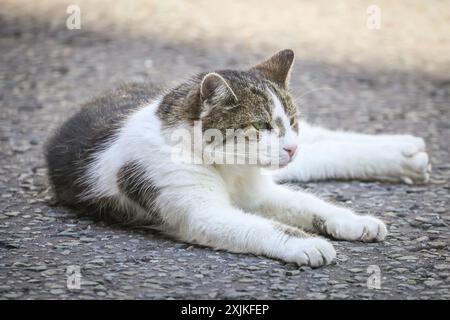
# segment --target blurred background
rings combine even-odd
[[[450,0],[351,0],[341,1],[249,0],[245,1],[181,0],[88,1],[80,0],[0,0],[0,192],[0,297],[119,298],[355,298],[449,298],[448,248],[450,208],[450,35]],[[325,126],[371,133],[407,133],[425,137],[433,166],[432,182],[424,187],[370,183],[337,183],[307,184],[307,188],[334,201],[349,203],[358,211],[380,215],[390,226],[390,241],[377,245],[336,242],[339,264],[320,270],[298,270],[275,261],[185,246],[158,236],[111,229],[86,219],[78,220],[66,208],[54,207],[49,193],[42,150],[47,138],[62,121],[79,110],[80,104],[102,91],[130,81],[146,81],[169,86],[197,72],[229,68],[247,68],[283,48],[293,48],[297,56],[290,85],[303,117]],[[361,289],[367,264],[383,265],[384,288],[375,292]],[[80,291],[70,292],[65,286],[67,265],[80,265],[85,283]],[[432,247],[420,247],[428,241],[435,242]],[[367,245],[374,255],[366,256]]]
[[[247,67],[283,48],[295,49],[297,59],[292,88],[306,115],[325,121],[329,111],[326,107],[319,109],[313,105],[332,105],[339,108],[339,116],[357,123],[366,118],[420,117],[412,106],[422,104],[424,86],[431,89],[439,99],[440,92],[448,92],[450,67],[450,2],[438,0],[422,1],[369,1],[363,0],[341,1],[256,1],[167,0],[163,1],[140,0],[130,1],[74,1],[52,0],[38,1],[1,0],[1,76],[5,81],[7,94],[30,95],[29,100],[37,100],[53,110],[68,108],[70,113],[79,102],[103,89],[111,88],[125,81],[148,81],[171,84],[196,72],[224,68]],[[78,24],[73,28],[74,6],[78,11]],[[433,81],[419,84],[409,82],[426,78]],[[383,111],[379,104],[392,104],[390,110]],[[432,111],[438,116],[442,106]],[[376,6],[376,16],[371,6]]]
[[[444,71],[443,67],[450,68],[449,56],[450,48],[449,34],[450,12],[450,2],[441,0],[421,1],[356,0],[344,1],[301,1],[291,0],[271,1],[267,0],[227,1],[196,0],[192,1],[173,0],[93,1],[49,0],[41,1],[2,0],[2,14],[17,19],[8,22],[26,21],[31,33],[37,27],[43,28],[64,29],[67,17],[66,10],[70,5],[77,5],[81,10],[81,33],[97,32],[119,37],[137,37],[147,42],[147,46],[151,47],[153,41],[224,51],[228,54],[236,50],[251,49],[262,54],[289,47],[297,51],[299,60],[312,59],[335,63],[353,62],[380,68],[390,67],[400,70],[417,69],[427,71]],[[380,29],[370,29],[367,25],[369,14],[366,9],[375,4],[380,10]]]

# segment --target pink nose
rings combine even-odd
[[[285,147],[283,149],[287,152],[290,158],[292,158],[295,153],[297,149],[297,146],[293,146],[295,145],[291,146]]]

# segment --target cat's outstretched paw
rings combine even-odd
[[[385,180],[394,182],[399,181],[409,184],[417,184],[426,183],[430,180],[431,166],[428,155],[426,152],[424,139],[408,135],[400,135],[392,137],[391,141],[387,142],[385,141],[381,142],[380,147],[377,152],[380,152],[379,157],[379,164],[375,165],[372,179]]]
[[[336,239],[354,241],[360,241],[367,242],[380,241],[384,240],[387,234],[387,229],[384,223],[380,220],[371,216],[363,216],[353,215],[350,217],[338,217],[329,219],[324,222],[322,231]]]
[[[291,241],[288,245],[285,260],[288,262],[293,262],[299,265],[307,265],[313,267],[318,267],[324,265],[330,264],[334,260],[336,256],[336,252],[332,244],[326,240],[318,237],[312,237],[314,238],[302,239],[296,239]]]
[[[431,170],[431,166],[428,155],[425,150],[425,143],[423,139],[411,136],[406,136],[404,141],[410,141],[401,145],[402,167],[402,173],[400,177],[402,181],[408,184],[421,183],[425,183],[429,181]]]

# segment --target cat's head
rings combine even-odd
[[[242,71],[224,70],[203,74],[198,77],[196,88],[190,91],[191,98],[196,101],[194,109],[195,114],[194,119],[201,124],[203,135],[202,145],[204,150],[203,157],[208,161],[218,163],[221,159],[226,164],[254,164],[264,167],[282,167],[286,165],[295,157],[298,140],[298,110],[292,99],[288,89],[289,76],[294,60],[294,54],[292,50],[284,50],[277,53],[267,60],[247,70]]]

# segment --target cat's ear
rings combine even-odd
[[[201,81],[200,90],[200,95],[202,102],[207,102],[211,105],[216,105],[217,103],[231,101],[229,102],[235,103],[237,102],[237,98],[235,94],[225,79],[217,73],[213,72],[205,75]]]
[[[259,64],[252,68],[253,70],[257,70],[266,78],[284,88],[288,86],[290,72],[292,68],[294,61],[295,56],[293,51],[290,49],[287,49],[280,51],[268,59]]]

